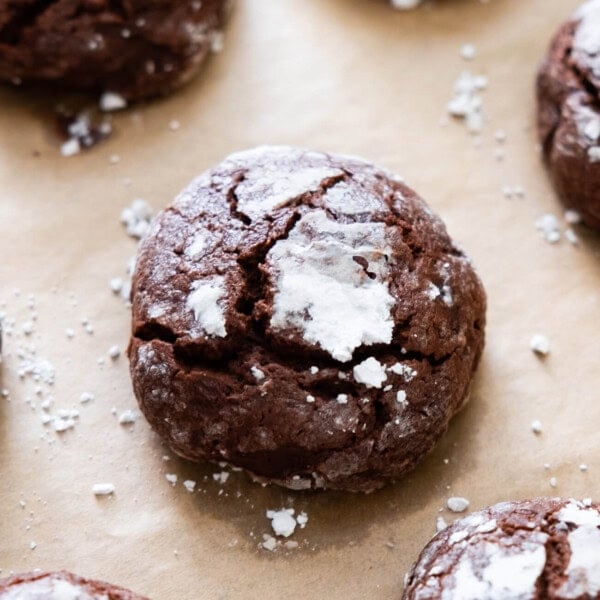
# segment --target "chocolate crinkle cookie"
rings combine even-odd
[[[10,0],[0,2],[0,79],[17,84],[28,82],[51,82],[63,88],[101,93],[107,91],[129,101],[167,93],[190,80],[196,73],[210,51],[219,49],[222,28],[230,0],[52,0],[41,2],[37,0]]]
[[[0,600],[149,600],[123,588],[106,583],[82,578],[65,571],[51,573],[35,572],[16,575],[0,581]]]
[[[472,514],[458,521],[438,534],[423,551],[409,576],[403,600],[594,600],[600,599],[600,506],[588,500],[582,502],[574,500],[541,498],[533,500],[502,503]]]
[[[262,481],[274,482],[294,489],[331,488],[368,492],[407,472],[433,447],[464,402],[483,347],[486,297],[468,258],[452,243],[443,225],[416,193],[390,174],[360,160],[276,146],[237,153],[194,181],[156,220],[140,248],[132,287],[133,335],[129,350],[135,393],[146,418],[176,453],[193,460],[224,461],[243,468]]]
[[[600,0],[591,0],[580,7],[571,20],[562,25],[554,38],[538,75],[537,86],[539,131],[546,159],[557,189],[566,206],[579,212],[584,222],[600,230]]]

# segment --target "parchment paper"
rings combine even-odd
[[[600,460],[597,339],[600,327],[598,238],[581,230],[579,246],[546,243],[535,229],[534,221],[545,212],[563,215],[539,158],[534,129],[533,81],[536,67],[556,26],[577,6],[577,0],[443,0],[411,13],[399,13],[374,0],[239,0],[227,31],[224,51],[212,59],[202,77],[177,95],[115,115],[116,135],[86,154],[64,159],[49,131],[48,116],[56,99],[2,88],[0,93],[0,310],[16,320],[13,336],[5,336],[1,387],[10,391],[0,404],[0,575],[37,568],[68,570],[127,586],[156,600],[286,598],[391,599],[400,597],[403,575],[434,531],[436,517],[455,518],[444,507],[449,495],[467,496],[473,509],[503,500],[550,494],[600,497]],[[194,465],[170,456],[141,417],[133,426],[118,425],[119,414],[135,407],[125,357],[112,361],[106,354],[111,345],[127,346],[129,311],[109,290],[109,279],[123,275],[136,243],[125,236],[118,219],[121,209],[139,196],[159,210],[191,179],[232,151],[264,143],[282,143],[363,156],[402,175],[446,221],[450,231],[473,258],[489,293],[487,347],[468,408],[456,418],[436,451],[406,480],[374,495],[295,494],[254,484],[236,472],[222,485],[211,477],[220,468]],[[490,78],[483,95],[486,121],[481,138],[470,136],[461,122],[439,125],[456,79],[464,68]],[[307,511],[309,524],[294,534],[298,549],[272,552],[258,548],[264,533],[272,533],[264,510],[284,507]],[[18,347],[31,344],[57,369],[52,387],[19,375]],[[49,392],[55,398],[49,415],[62,408],[81,412],[76,427],[59,435],[43,424],[41,404]],[[534,333],[547,334],[552,346],[550,356],[540,361],[528,347]],[[115,484],[115,496],[96,499],[90,489],[101,481]],[[458,53],[463,43],[475,43],[478,57],[467,64]],[[504,198],[502,187],[523,186],[526,198]],[[191,495],[180,483],[185,479],[198,480],[198,490]],[[530,423],[538,418],[544,426],[540,436],[531,432]],[[493,139],[498,128],[507,132],[503,146]],[[33,316],[33,331],[28,337],[21,329]],[[82,392],[94,393],[94,401],[80,404]],[[166,473],[178,474],[175,488],[166,481]],[[81,319],[87,318],[94,333],[86,333]],[[173,118],[182,124],[178,131],[168,127]],[[494,155],[504,147],[504,162]]]

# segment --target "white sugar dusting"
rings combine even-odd
[[[383,383],[387,379],[386,368],[378,360],[373,357],[370,357],[365,360],[354,367],[353,370],[354,379],[359,383],[363,384],[368,388],[381,388]]]
[[[581,503],[572,502],[559,512],[558,517],[563,522],[578,527],[567,535],[570,546],[571,554],[566,573],[567,579],[559,590],[559,595],[564,598],[595,597],[600,591],[600,514],[593,508],[584,507]]]
[[[327,190],[323,197],[323,201],[326,207],[336,213],[347,215],[370,214],[374,213],[382,208],[382,202],[378,197],[371,193],[355,186],[351,186],[344,182],[341,182]]]
[[[390,294],[387,280],[390,251],[386,241],[386,226],[381,223],[339,223],[329,219],[323,211],[306,214],[291,232],[288,238],[277,243],[269,254],[269,261],[276,273],[274,304],[271,326],[276,330],[298,328],[307,342],[318,345],[338,360],[344,362],[351,360],[353,351],[360,346],[391,342],[394,324],[390,312],[395,300]],[[366,269],[356,261],[357,256],[368,265]]]
[[[265,375],[263,371],[257,367],[256,366],[252,366],[251,368],[251,372],[257,381],[261,381],[265,379]]]
[[[248,173],[246,177],[236,188],[236,195],[238,199],[237,210],[254,220],[261,218],[275,209],[282,207],[292,200],[305,193],[317,191],[324,180],[334,177],[343,175],[341,170],[331,167],[309,167],[287,172],[279,163],[271,166],[264,164],[259,175],[255,172]]]
[[[576,126],[582,140],[587,147],[587,154],[589,161],[593,163],[600,161],[600,114],[585,104],[584,104],[580,96],[572,96],[567,101],[567,106],[571,109]],[[598,31],[600,35],[600,29]]]
[[[589,55],[597,55],[600,51],[600,2],[597,0],[590,0],[580,7],[575,14],[575,19],[581,20],[575,32],[573,40],[573,48],[577,51],[583,52]]]
[[[2,593],[3,600],[106,600],[109,598],[104,594],[100,595],[90,595],[82,587],[74,585],[68,581],[53,576],[49,576],[33,581],[23,583],[9,588]]]
[[[480,133],[483,127],[483,115],[482,110],[483,104],[480,92],[484,90],[487,86],[487,80],[484,76],[478,75],[473,75],[468,71],[464,71],[455,82],[453,96],[447,106],[447,110],[452,116],[463,119],[469,132],[474,133]]]
[[[185,248],[185,254],[190,257],[193,258],[201,254],[205,250],[207,246],[207,241],[205,232],[198,232],[195,236],[190,244]]]
[[[393,373],[399,375],[403,378],[405,382],[409,382],[413,380],[417,375],[417,371],[408,365],[398,362],[389,367],[388,370]]]
[[[546,557],[544,542],[547,537],[543,534],[537,534],[536,541],[529,541],[517,550],[489,542],[481,542],[470,547],[461,557],[453,573],[453,587],[444,589],[442,596],[442,600],[480,600],[484,597],[488,600],[524,599],[533,597],[536,583],[544,568]],[[475,556],[479,557],[476,561]]]
[[[196,320],[199,324],[201,328],[207,335],[212,336],[225,337],[226,333],[224,312],[219,304],[219,300],[225,295],[224,282],[224,277],[220,276],[214,276],[213,278],[200,281],[194,282],[192,291],[189,295],[187,301],[187,308],[193,312]]]

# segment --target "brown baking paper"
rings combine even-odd
[[[0,402],[0,575],[35,569],[66,569],[126,586],[156,600],[319,598],[351,600],[400,598],[404,574],[434,532],[436,517],[455,518],[444,507],[449,495],[469,498],[472,510],[503,500],[550,494],[600,497],[600,459],[597,339],[600,332],[600,246],[593,234],[579,229],[580,245],[546,243],[534,228],[535,219],[547,212],[563,217],[539,157],[534,127],[533,78],[554,28],[577,6],[577,0],[446,0],[410,13],[393,12],[384,2],[358,0],[240,0],[227,29],[225,49],[212,59],[202,76],[179,94],[114,116],[115,135],[85,154],[63,159],[49,130],[52,100],[35,92],[0,90],[0,310],[16,320],[12,336],[5,336],[1,386],[10,392]],[[445,220],[453,237],[470,253],[489,294],[487,346],[468,407],[455,420],[434,453],[402,482],[369,496],[334,493],[296,493],[252,483],[242,474],[234,472],[224,484],[212,480],[219,467],[191,464],[169,454],[141,417],[132,425],[119,425],[119,414],[135,407],[125,356],[112,361],[106,353],[113,344],[126,348],[130,313],[108,288],[111,277],[122,276],[136,246],[119,225],[119,211],[140,196],[158,211],[191,179],[235,150],[267,143],[282,143],[363,156],[402,175]],[[481,136],[471,137],[461,121],[440,125],[456,79],[464,69],[489,77],[483,96],[486,121]],[[257,547],[271,528],[264,511],[286,507],[308,513],[308,525],[293,534],[298,549],[270,551]],[[38,359],[45,358],[57,369],[54,386],[19,378],[19,346],[35,344]],[[49,414],[62,408],[80,411],[75,427],[59,435],[41,421],[41,404],[49,393],[55,398]],[[531,353],[528,340],[538,332],[551,340],[551,354],[543,361]],[[94,498],[93,484],[114,483],[114,496]],[[478,56],[468,63],[458,53],[463,43],[475,43]],[[504,198],[502,186],[524,186],[525,198]],[[198,481],[197,492],[189,493],[181,483],[187,479]],[[538,418],[544,431],[536,436],[529,427]],[[504,145],[493,138],[499,128],[507,133]],[[88,391],[95,399],[82,405],[78,398]],[[27,337],[21,327],[30,320],[34,331]],[[173,488],[164,475],[174,473],[179,479]],[[503,147],[504,162],[494,155]],[[94,332],[85,332],[84,317]]]

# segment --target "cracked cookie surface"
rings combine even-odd
[[[502,503],[472,514],[456,522],[442,531],[426,546],[408,578],[403,600],[591,600],[600,598],[600,515],[599,504],[559,498],[540,498],[533,500]]]
[[[218,47],[220,31],[228,11],[229,0],[184,0],[8,0],[0,4],[0,80],[19,84],[23,82],[46,82],[65,88],[99,93],[106,92],[117,93],[129,101],[167,93],[189,81],[196,73],[211,50]]]
[[[268,147],[235,154],[193,182],[156,220],[140,248],[132,288],[133,333],[129,351],[134,389],[144,415],[176,453],[193,460],[227,461],[260,479],[298,489],[325,487],[368,492],[409,471],[433,447],[464,402],[483,347],[485,312],[485,292],[467,257],[450,241],[443,224],[413,191],[390,174],[359,160],[282,147]]]
[[[568,22],[562,25],[553,40],[539,72],[537,82],[538,114],[538,127],[545,157],[557,190],[566,206],[579,212],[584,222],[593,228],[600,229],[600,0],[592,0],[583,4]]]
[[[82,578],[65,571],[51,573],[35,572],[16,575],[0,581],[0,599],[5,600],[131,600],[148,600],[123,588],[106,583]]]

